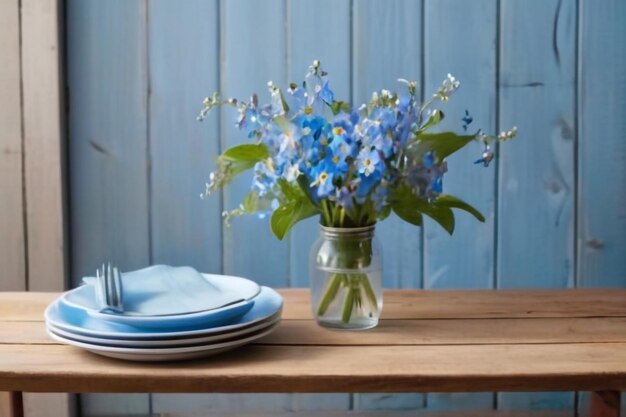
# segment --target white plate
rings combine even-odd
[[[241,338],[268,327],[276,323],[280,320],[280,311],[270,317],[257,323],[242,328],[234,331],[229,331],[206,336],[177,338],[146,340],[129,340],[93,337],[70,332],[55,326],[47,322],[47,327],[54,333],[59,336],[85,343],[118,347],[148,348],[169,347],[183,347],[195,345],[214,343],[237,337]]]
[[[260,293],[254,300],[254,306],[238,321],[229,325],[223,326],[199,329],[169,329],[158,332],[117,323],[95,319],[81,309],[71,308],[61,303],[59,298],[48,306],[44,314],[46,323],[52,327],[59,328],[71,333],[100,338],[127,340],[174,339],[179,338],[205,336],[234,331],[267,319],[275,314],[280,314],[283,303],[282,297],[275,291],[268,287],[262,287]]]
[[[281,324],[278,322],[267,328],[259,331],[245,337],[219,343],[198,346],[167,348],[131,348],[104,346],[81,342],[55,334],[52,330],[47,329],[48,335],[56,341],[84,349],[96,354],[114,358],[135,361],[144,361],[148,362],[161,361],[170,361],[206,357],[210,356],[242,346],[269,334]]]
[[[172,327],[189,327],[198,326],[205,327],[222,325],[243,316],[251,308],[255,297],[260,293],[260,287],[257,283],[244,278],[229,276],[209,274],[202,274],[210,288],[215,288],[225,294],[241,294],[237,297],[244,300],[224,306],[185,314],[162,315],[164,314],[155,315],[117,314],[100,311],[101,307],[97,301],[94,285],[83,285],[67,292],[61,298],[61,302],[69,307],[83,311],[95,318],[144,328],[161,329]],[[143,302],[145,311],[174,311],[178,302],[177,295],[167,295],[167,287],[161,288],[157,285],[161,289],[149,287],[151,292],[144,292],[144,299],[141,303],[137,301],[138,306]],[[149,277],[149,271],[159,266],[155,266],[142,271]],[[141,289],[135,288],[135,299]],[[179,291],[171,294],[182,293],[181,288]],[[144,276],[140,281],[146,281]],[[212,295],[207,293],[207,297]]]

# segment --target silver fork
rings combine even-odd
[[[97,289],[96,293],[98,302],[103,308],[103,310],[107,310],[118,313],[123,313],[122,290],[121,276],[117,267],[113,267],[110,262],[106,265],[102,264],[102,271],[97,268],[96,275]]]

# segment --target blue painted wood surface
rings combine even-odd
[[[398,90],[404,85],[398,83],[397,78],[419,80],[421,71],[422,39],[420,28],[422,19],[422,2],[410,0],[383,2],[372,0],[354,2],[353,35],[352,102],[359,105],[370,100],[372,92],[383,89]],[[421,251],[421,230],[413,226],[405,224],[392,214],[387,220],[377,228],[376,234],[383,248],[383,285],[388,288],[409,287],[420,287],[422,282]],[[424,394],[406,393],[404,394],[359,394],[355,396],[354,407],[358,409],[415,409],[422,408],[424,403]]]
[[[286,48],[286,3],[281,0],[269,0],[261,2],[253,0],[221,1],[220,7],[221,65],[220,75],[221,89],[224,97],[236,97],[246,100],[254,92],[259,94],[260,100],[267,102],[269,96],[266,85],[271,80],[277,85],[287,85]],[[267,219],[260,220],[254,216],[243,216],[232,222],[232,226],[224,229],[224,273],[249,277],[264,285],[280,287],[288,285],[289,267],[289,235],[281,243],[272,236]],[[221,132],[222,148],[226,148],[247,141],[246,135],[235,127],[236,112],[224,107],[221,113]],[[236,209],[250,188],[251,174],[247,173],[235,179],[231,185],[224,190],[224,210]]]
[[[204,202],[200,197],[209,170],[215,168],[214,157],[220,150],[219,113],[210,114],[203,124],[195,121],[201,99],[200,93],[219,90],[219,17],[216,0],[193,0],[180,3],[166,0],[150,0],[149,5],[148,35],[149,77],[150,98],[149,106],[150,198],[151,254],[153,263],[176,265],[189,265],[203,271],[218,273],[222,270],[222,241],[221,198],[218,194]]]
[[[424,72],[425,94],[430,95],[438,88],[449,72],[461,81],[461,87],[448,102],[436,105],[447,115],[438,129],[442,131],[461,131],[466,110],[470,111],[473,121],[466,129],[470,132],[475,132],[479,129],[493,133],[496,128],[496,115],[494,111],[496,102],[497,16],[497,2],[493,0],[462,2],[455,0],[436,1],[426,0],[425,5],[425,49]],[[430,219],[425,220],[424,261],[424,286],[429,289],[448,288],[494,288],[495,242],[494,236],[495,210],[495,166],[484,168],[473,163],[484,152],[481,144],[473,144],[448,158],[449,170],[444,186],[444,192],[460,197],[480,210],[486,218],[486,223],[480,223],[470,216],[457,210],[455,232],[453,237]],[[432,409],[466,408],[479,409],[490,409],[494,403],[494,393],[471,394],[455,393],[440,393],[427,395],[427,408]],[[467,22],[478,22],[482,25],[468,25]]]
[[[523,140],[507,143],[500,147],[498,191],[497,242],[498,246],[497,283],[499,288],[540,287],[570,287],[574,285],[574,188],[576,58],[576,2],[557,0],[538,2],[515,0],[502,3],[501,15],[500,66],[499,129],[506,129],[512,125],[523,126],[524,133]],[[523,394],[499,394],[498,408],[565,408],[573,406],[574,394],[543,393]]]
[[[196,0],[181,2],[158,0],[67,1],[71,216],[72,278],[75,284],[104,259],[111,259],[127,270],[158,262],[192,265],[202,270],[248,276],[270,286],[307,286],[308,251],[318,232],[315,218],[298,225],[282,243],[272,238],[266,219],[238,218],[229,229],[222,226],[220,211],[235,208],[249,187],[249,176],[205,202],[199,198],[218,152],[245,139],[234,126],[235,114],[228,108],[214,113],[203,123],[194,122],[202,98],[214,91],[245,98],[254,91],[267,98],[266,82],[300,81],[312,59],[320,59],[330,74],[334,93],[358,103],[368,100],[373,89],[400,88],[397,77],[419,80],[422,94],[431,94],[449,71],[463,82],[461,89],[442,108],[448,117],[442,127],[459,130],[465,108],[475,117],[471,127],[492,131],[518,125],[521,137],[499,148],[499,158],[488,170],[471,164],[481,151],[478,144],[450,158],[444,189],[477,206],[488,217],[485,225],[459,213],[455,236],[451,238],[430,221],[422,231],[390,217],[376,231],[384,246],[384,282],[386,287],[474,288],[626,286],[626,252],[626,94],[626,8],[621,0],[606,0],[601,7],[588,0],[503,1],[409,0],[386,2],[371,0],[267,0]],[[233,410],[389,409],[510,408],[567,408],[586,405],[586,397],[570,393],[488,394],[309,395],[224,396],[86,396],[83,400],[86,415],[187,411],[198,411],[207,406],[216,411]]]
[[[106,261],[112,261],[124,270],[136,269],[151,263],[150,253],[149,186],[147,18],[147,2],[118,0],[103,2],[96,0],[67,1],[67,65],[69,96],[69,152],[71,265],[73,283],[77,286],[82,276],[93,275],[97,266]],[[148,413],[150,400],[148,394],[128,395],[82,395],[81,403],[86,415]]]
[[[580,41],[578,59],[578,85],[577,128],[579,144],[577,180],[578,202],[576,238],[577,244],[577,287],[621,287],[625,286],[626,254],[626,50],[626,2],[615,0],[605,1],[600,8],[594,1],[581,0],[579,20]],[[585,416],[589,406],[589,395],[581,392],[578,406],[580,416]],[[622,393],[622,414],[626,416],[626,394]]]

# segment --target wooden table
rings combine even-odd
[[[626,290],[546,290],[446,291],[395,290],[385,292],[383,320],[376,329],[363,332],[340,332],[319,328],[310,317],[308,291],[299,289],[280,290],[285,299],[284,320],[277,331],[259,342],[216,357],[193,361],[156,364],[126,362],[102,357],[51,341],[46,335],[42,315],[44,307],[59,294],[47,293],[0,293],[0,391],[12,392],[15,416],[20,414],[21,392],[160,392],[165,393],[186,392],[457,392],[496,391],[593,391],[592,416],[619,416],[619,392],[626,388]]]

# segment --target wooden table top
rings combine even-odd
[[[377,329],[361,332],[332,331],[317,326],[310,316],[307,289],[280,290],[285,299],[283,322],[273,334],[255,343],[224,354],[201,360],[165,363],[138,363],[105,358],[52,341],[47,337],[42,315],[45,307],[59,294],[51,293],[0,293],[0,391],[57,392],[435,392],[589,390],[626,390],[626,290],[534,290],[440,291],[394,290],[385,292],[383,318]]]

